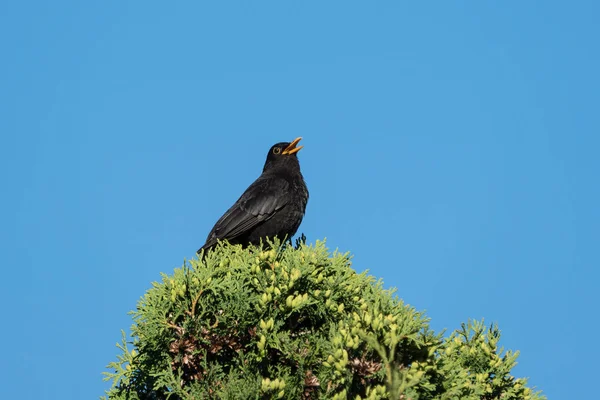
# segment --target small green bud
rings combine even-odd
[[[381,318],[380,320],[378,316],[372,323],[372,326],[374,330],[378,330],[381,326]]]
[[[263,380],[262,378],[261,387],[262,391],[266,392],[267,391],[270,389],[271,382],[269,378],[264,378]]]
[[[334,366],[336,370],[336,371],[341,372],[342,372],[344,368],[341,363],[342,362],[337,362],[333,364],[335,365]],[[339,373],[338,376],[340,375]]]
[[[294,281],[298,279],[301,275],[301,271],[295,268],[294,268],[291,273],[290,280]]]
[[[259,342],[257,345],[258,349],[262,351],[263,350],[264,350],[266,343],[266,338],[263,334],[262,336],[261,334]]]

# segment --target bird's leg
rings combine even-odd
[[[302,233],[301,236],[296,239],[295,248],[297,251],[301,246],[306,244],[306,237],[304,233]]]

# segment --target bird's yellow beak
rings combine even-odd
[[[300,146],[296,147],[296,146],[300,141],[303,137],[299,137],[293,140],[283,151],[282,154],[286,155],[290,155],[296,153],[301,150],[304,146]]]

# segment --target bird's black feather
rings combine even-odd
[[[301,173],[296,153],[283,154],[282,150],[288,147],[290,143],[281,142],[270,148],[261,176],[249,186],[239,199],[225,213],[217,222],[209,234],[205,243],[198,251],[207,250],[213,247],[220,240],[225,240],[235,244],[257,244],[262,238],[278,236],[281,240],[285,236],[291,237],[296,231],[303,217],[308,199],[308,191]]]

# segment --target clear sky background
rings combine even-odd
[[[526,377],[552,399],[588,398],[597,379],[600,194],[599,4],[593,1],[295,2],[7,1],[0,4],[0,167],[2,194],[0,201],[3,318],[1,324],[3,398],[54,399],[97,399],[107,387],[100,374],[119,351],[114,344],[132,323],[128,312],[162,272],[170,273],[200,246],[216,220],[260,173],[268,147],[277,142],[304,136],[300,161],[311,195],[301,230],[310,242],[327,237],[329,248],[353,252],[356,270],[368,269],[417,309],[426,310],[434,330],[455,329],[470,317],[500,324],[504,347],[522,351],[515,374]]]

